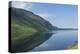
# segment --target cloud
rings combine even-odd
[[[16,1],[12,1],[12,7],[18,8],[25,9],[26,6],[26,9],[30,8],[30,7],[32,3],[28,2]]]

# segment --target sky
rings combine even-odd
[[[16,8],[19,8],[27,10],[33,12],[35,14],[40,16],[51,23],[53,26],[56,26],[60,28],[77,28],[78,26],[78,9],[77,5],[70,5],[66,4],[68,5],[64,4],[56,4],[52,3],[54,4],[46,3],[35,3],[25,2],[21,2],[17,1],[17,3],[15,0],[13,3],[12,1],[12,6]]]

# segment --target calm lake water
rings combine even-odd
[[[23,38],[25,39],[21,39],[18,41],[13,41],[12,44],[12,52],[22,52],[35,51],[42,51],[55,50],[62,50],[66,49],[71,45],[76,43],[78,39],[78,35],[77,32],[78,34],[77,30],[58,30],[60,31],[56,31],[45,33],[35,33],[35,34],[28,37]]]
[[[61,31],[56,31],[56,33],[51,35],[49,39],[45,41],[41,44],[32,49],[31,51],[42,51],[55,50],[62,50],[66,49],[71,45],[75,43],[78,39],[78,35],[77,32],[78,34],[77,30],[59,30]],[[53,31],[52,33],[54,33]]]

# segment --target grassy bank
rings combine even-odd
[[[78,48],[78,44],[77,43],[72,45],[71,45],[67,48],[70,49],[77,49]]]

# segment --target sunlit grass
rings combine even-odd
[[[27,26],[23,26],[18,24],[12,24],[12,29],[11,27],[12,33],[13,40],[14,39],[21,39],[27,37],[31,35],[35,32],[37,32],[37,30],[33,28]]]

